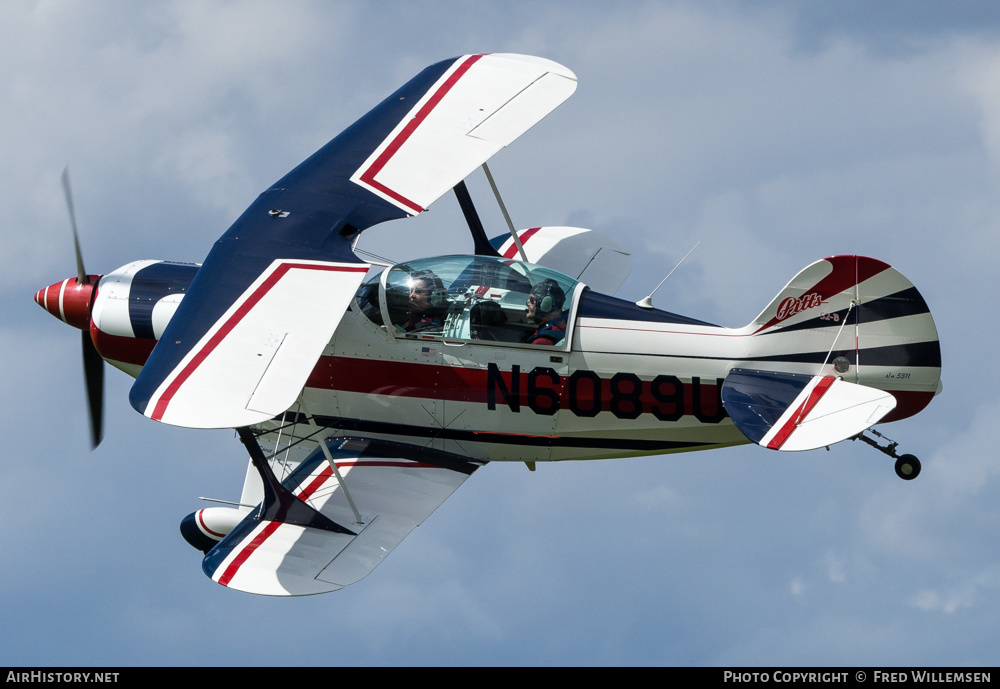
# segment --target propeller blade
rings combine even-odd
[[[82,336],[83,364],[91,425],[92,449],[96,449],[102,441],[103,435],[103,399],[104,377],[104,362],[93,343],[88,330],[83,330]]]
[[[86,284],[88,281],[87,274],[85,270],[78,235],[68,171],[68,167],[63,170],[61,179],[72,228],[74,241],[77,267],[78,273],[77,284]]]

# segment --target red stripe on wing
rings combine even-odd
[[[274,533],[281,524],[281,522],[267,522],[264,528],[237,556],[229,565],[217,582],[227,587],[240,568],[253,552],[265,542],[270,535]]]
[[[536,227],[525,230],[519,237],[522,246],[524,246],[531,237],[541,229],[540,227]],[[510,245],[504,254],[504,258],[511,259],[517,254],[517,245],[512,239]]]
[[[375,178],[401,147],[439,103],[455,84],[483,55],[473,55],[460,65],[427,101],[418,112],[389,144],[369,167],[359,177],[361,181],[393,199],[397,202],[418,213],[424,210],[420,205],[379,182]]]
[[[239,307],[222,326],[183,368],[171,382],[157,401],[151,418],[158,421],[162,419],[171,400],[181,386],[207,357],[264,296],[271,290],[290,269],[318,270],[348,272],[367,272],[368,265],[355,267],[315,264],[281,263],[264,281]]]
[[[766,446],[770,449],[779,449],[787,440],[798,425],[799,421],[808,415],[837,379],[829,375],[820,380],[812,390],[809,396],[789,418],[778,432]]]
[[[223,585],[228,585],[240,568],[249,558],[277,529],[281,522],[268,522],[266,527],[245,547],[239,553],[228,566],[218,582]],[[413,461],[401,460],[349,460],[337,463],[338,468],[349,466],[375,466],[425,468],[440,468],[433,465]],[[328,463],[297,496],[301,500],[306,501],[314,495],[327,481],[334,474]]]

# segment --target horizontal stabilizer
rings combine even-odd
[[[631,253],[618,241],[597,231],[582,228],[553,226],[524,229],[516,232],[529,262],[553,269],[587,284],[592,290],[613,296],[631,271],[632,261]],[[490,242],[502,257],[521,259],[515,240],[509,234],[492,238]]]
[[[365,577],[416,527],[464,482],[479,465],[449,454],[376,441],[337,438],[326,443],[362,520],[360,524],[321,447],[317,447],[281,484],[334,523],[346,526],[345,532],[259,519],[255,509],[206,556],[202,568],[211,579],[230,588],[263,595],[288,596],[312,595],[338,590]]]
[[[846,382],[837,377],[739,369],[732,369],[722,387],[722,400],[727,412],[741,432],[750,440],[766,448],[784,451],[797,451],[815,449],[853,437],[878,422],[896,407],[896,400],[890,393],[869,387]]]

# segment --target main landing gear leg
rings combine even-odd
[[[859,440],[896,459],[894,468],[898,477],[904,480],[912,480],[919,475],[921,468],[919,459],[911,454],[898,455],[896,451],[898,444],[872,428],[857,435],[852,439]],[[881,446],[877,440],[864,435],[869,432],[876,436],[889,442],[887,447]]]
[[[255,517],[258,521],[263,520],[315,528],[353,536],[357,534],[330,519],[301,499],[278,481],[259,446],[253,433],[249,428],[244,427],[236,429],[241,440],[250,455],[252,463],[260,475],[264,489],[264,499]]]

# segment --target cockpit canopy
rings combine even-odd
[[[382,273],[370,276],[357,292],[357,307],[374,323],[386,326],[396,337],[427,339],[439,338],[529,344],[547,321],[554,324],[536,344],[561,346],[565,344],[566,325],[580,282],[547,268],[509,259],[481,256],[457,255],[422,259],[398,264]]]

